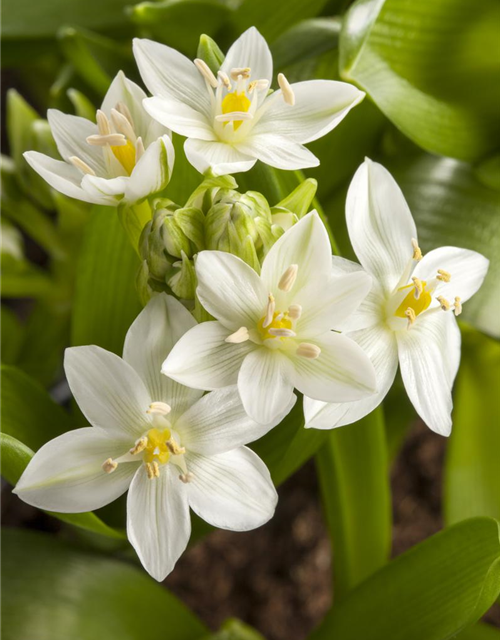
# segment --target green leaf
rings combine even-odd
[[[2,279],[2,294],[4,298],[21,298],[25,297],[42,298],[46,297],[52,293],[53,285],[49,277],[40,269],[26,262],[19,266],[22,268],[14,270],[3,268]]]
[[[500,344],[477,332],[463,328],[463,343],[461,364],[455,388],[455,396],[453,418],[453,430],[448,444],[445,468],[445,496],[444,506],[445,520],[450,524],[469,517],[483,515],[500,519],[500,492],[498,456],[500,449],[500,431],[497,427],[498,419],[498,390],[500,386]]]
[[[333,569],[334,591],[336,599],[340,600],[356,586],[386,563],[389,557],[391,542],[391,498],[388,474],[388,456],[382,408],[378,408],[359,422],[328,432],[329,436],[316,455],[316,460],[320,483],[323,506],[330,534],[334,556]]]
[[[332,610],[320,627],[312,636],[312,640],[330,640],[335,637],[344,640],[446,640],[477,621],[492,606],[500,591],[500,546],[498,521],[487,518],[475,518],[460,523],[431,537],[397,558],[359,585],[345,600]]]
[[[500,18],[500,4],[495,0],[476,0],[472,13],[470,0],[421,0],[415,3],[404,0],[356,0],[346,15],[340,39],[340,67],[342,77],[361,86],[391,121],[412,140],[428,151],[465,160],[478,160],[499,148],[500,123],[497,106],[500,100],[500,85],[497,81],[500,71],[500,57],[493,54],[498,44],[498,25]]]
[[[164,640],[195,640],[208,632],[207,628],[176,598],[141,571],[125,563],[82,551],[49,535],[7,528],[2,534],[3,570],[3,583],[9,587],[3,590],[3,640],[67,640],[71,638],[78,640],[143,640],[147,638],[160,638]]]
[[[321,54],[337,47],[341,24],[340,18],[312,18],[298,23],[280,35],[273,43],[271,47],[274,67],[279,70],[297,62],[302,63],[307,59]]]
[[[500,630],[487,624],[479,623],[460,633],[456,636],[457,640],[500,640]]]
[[[16,315],[10,308],[2,304],[1,309],[1,322],[0,320],[2,350],[1,354],[2,364],[15,364],[19,356],[19,352],[24,338],[24,332],[23,327]]]
[[[225,621],[221,627],[220,630],[203,638],[202,640],[265,640],[264,636],[248,625],[235,618],[232,618]]]
[[[115,208],[96,206],[92,210],[90,219],[86,227],[78,263],[72,316],[71,341],[72,345],[82,345],[95,344],[121,355],[125,335],[130,325],[141,309],[135,286],[135,279],[139,266],[139,261],[120,223]]]
[[[68,88],[67,93],[68,97],[74,107],[76,115],[95,122],[96,113],[96,109],[93,103],[81,92],[73,88]]]
[[[180,206],[184,206],[191,194],[202,182],[203,178],[188,161],[185,155],[183,146],[186,139],[174,133],[172,133],[172,140],[175,151],[175,164],[171,179],[165,191],[165,195],[174,202]]]

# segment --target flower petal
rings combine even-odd
[[[306,168],[319,166],[320,163],[317,157],[305,147],[300,144],[289,139],[280,134],[265,132],[267,133],[256,133],[236,144],[238,151],[250,157],[256,158],[266,164],[279,169],[290,170],[296,170]]]
[[[481,286],[488,270],[489,262],[482,254],[470,250],[454,247],[442,247],[428,252],[417,265],[414,271],[414,276],[426,281],[436,277],[439,268],[451,274],[450,283],[440,282],[438,293],[452,302],[457,295],[464,302],[474,295]]]
[[[236,384],[239,370],[244,357],[251,351],[256,348],[255,344],[249,341],[238,344],[226,343],[225,340],[232,332],[218,322],[204,322],[191,329],[176,344],[163,364],[162,373],[182,384],[198,389],[211,390]]]
[[[392,385],[397,371],[398,363],[397,343],[393,332],[387,330],[383,324],[378,324],[361,331],[350,333],[349,337],[356,341],[370,359],[375,368],[377,378],[378,392],[365,399],[361,399],[353,402],[327,403],[304,397],[304,412],[306,423],[306,428],[329,429],[350,424],[366,416],[380,404],[388,392]]]
[[[183,386],[161,374],[161,368],[164,361],[180,338],[191,328],[197,324],[193,317],[181,303],[171,296],[161,293],[151,299],[143,310],[137,317],[127,332],[124,345],[123,358],[134,369],[145,384],[152,400],[165,402],[171,406],[172,412],[168,418],[174,420],[202,396],[202,392]]]
[[[247,531],[263,525],[273,516],[278,497],[266,466],[256,454],[246,447],[242,447],[218,455],[207,457],[192,453],[186,454],[186,460],[189,471],[194,475],[193,481],[187,484],[188,500],[193,511],[211,525],[224,529],[236,531]]]
[[[271,53],[266,41],[255,27],[250,27],[235,41],[228,51],[224,61],[220,69],[229,75],[232,68],[251,68],[251,80],[268,80],[271,84],[273,72],[273,62]]]
[[[211,113],[211,105],[209,92],[202,76],[192,61],[171,47],[149,40],[136,38],[133,42],[133,51],[142,79],[153,96],[162,97],[186,104],[191,108],[204,114],[208,117]]]
[[[375,370],[367,355],[355,341],[343,335],[329,331],[320,338],[316,338],[313,343],[321,349],[321,355],[315,359],[309,359],[296,355],[292,356],[294,367],[294,386],[305,395],[315,399],[327,402],[348,402],[363,399],[377,391],[377,383]]]
[[[70,388],[81,410],[92,425],[104,429],[114,437],[129,436],[136,439],[151,427],[146,411],[152,400],[142,380],[132,367],[116,355],[97,346],[71,347],[65,350],[64,367]]]
[[[188,543],[191,531],[191,526],[186,488],[178,478],[178,473],[172,464],[161,466],[159,478],[149,479],[143,465],[138,469],[131,483],[127,501],[127,529],[128,537],[144,567],[152,577],[162,582],[172,570]]]
[[[235,331],[243,326],[249,329],[253,329],[265,314],[268,298],[268,294],[258,274],[248,265],[238,257],[228,253],[219,251],[203,251],[198,254],[196,261],[196,272],[198,280],[197,296],[205,309],[226,327]]]
[[[169,136],[165,135],[151,143],[134,168],[126,184],[125,199],[131,203],[135,202],[160,191],[166,187],[170,180],[174,164],[175,153],[173,145]]]
[[[100,508],[116,499],[127,490],[137,466],[134,462],[121,464],[111,473],[105,473],[102,468],[103,462],[109,458],[115,458],[125,454],[130,447],[130,442],[113,440],[105,436],[101,430],[90,427],[67,432],[48,442],[34,455],[13,491],[23,500],[34,507],[65,513],[76,513],[89,511]]]
[[[387,170],[381,165],[366,159],[357,171],[349,187],[346,204],[346,217],[350,240],[356,254],[362,266],[378,280],[386,293],[391,292],[398,283],[413,255],[412,239],[417,239],[417,231],[411,214],[400,188]]]
[[[238,376],[238,389],[245,409],[249,416],[259,423],[265,425],[275,421],[279,422],[291,409],[294,403],[293,398],[293,367],[291,362],[281,351],[260,347],[245,357]]]
[[[181,435],[182,444],[190,451],[206,455],[212,455],[225,452],[258,439],[264,435],[281,421],[279,415],[272,422],[263,425],[256,422],[250,418],[243,407],[237,387],[233,386],[212,392],[206,395],[183,414],[175,424],[175,428]],[[293,394],[287,412],[291,410],[297,398]]]
[[[399,359],[403,381],[409,397],[417,412],[431,430],[445,436],[450,435],[452,426],[451,413],[453,405],[451,391],[460,360],[461,338],[457,323],[452,313],[438,312],[421,316],[410,330],[397,332]]]
[[[301,144],[308,143],[325,135],[338,125],[353,107],[363,100],[365,93],[350,84],[338,81],[322,80],[313,80],[291,84],[291,88],[295,97],[295,103],[292,107],[283,100],[280,89],[267,98],[271,103],[268,108],[265,103],[265,113],[256,125],[254,130],[256,134],[265,133],[274,133]]]
[[[123,196],[127,188],[130,178],[123,176],[108,179],[90,175],[85,175],[82,180],[82,187],[89,196],[96,199],[100,198],[112,206],[116,206]]]
[[[151,97],[144,100],[144,108],[151,117],[178,134],[188,137],[196,138],[202,140],[216,140],[215,134],[206,115],[198,111],[179,101],[166,97]]]
[[[230,174],[247,171],[253,167],[257,159],[240,151],[235,147],[223,142],[208,141],[195,139],[187,139],[184,145],[184,150],[187,158],[194,168],[201,173],[206,173],[209,169],[216,176]]]

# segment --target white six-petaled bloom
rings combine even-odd
[[[204,308],[217,319],[196,326],[183,336],[170,353],[163,366],[162,372],[180,382],[201,389],[214,389],[237,383],[243,404],[249,415],[258,422],[264,424],[277,419],[292,401],[294,387],[303,393],[324,401],[355,401],[376,390],[375,372],[367,356],[354,341],[331,330],[338,328],[359,305],[370,289],[372,279],[362,272],[332,277],[331,268],[332,256],[327,232],[317,213],[311,212],[284,234],[273,246],[264,260],[260,276],[237,256],[217,251],[204,251],[198,254],[195,266],[199,284],[197,294]]]
[[[307,427],[327,429],[352,423],[366,415],[380,404],[392,385],[399,363],[404,384],[409,397],[419,415],[433,431],[446,436],[451,433],[452,387],[459,366],[461,342],[456,316],[461,313],[462,305],[480,288],[488,268],[488,259],[473,251],[454,247],[444,247],[431,251],[423,257],[418,244],[416,226],[402,192],[388,171],[379,164],[366,159],[352,179],[346,202],[346,216],[350,240],[361,265],[339,258],[333,258],[333,273],[360,273],[363,269],[373,277],[374,283],[369,295],[345,327],[371,358],[377,372],[379,387],[377,395],[355,403],[327,404],[308,398],[304,402]]]
[[[160,374],[161,364],[174,344],[185,331],[196,324],[190,313],[174,298],[161,294],[152,300],[133,323],[126,337],[123,359],[96,346],[68,348],[65,358],[65,369],[71,389],[81,409],[93,426],[68,432],[49,442],[36,453],[14,490],[24,501],[39,508],[64,512],[83,512],[103,507],[128,490],[127,523],[128,536],[146,570],[157,580],[164,580],[186,547],[190,534],[189,507],[212,525],[231,530],[247,530],[260,526],[272,517],[278,499],[267,468],[255,453],[242,445],[260,437],[275,424],[259,425],[249,418],[234,387],[207,394],[183,386]]]
[[[247,171],[259,160],[274,167],[285,169],[297,169],[319,165],[319,161],[303,144],[316,140],[331,131],[365,95],[352,85],[339,81],[313,80],[290,85],[282,73],[277,77],[280,89],[268,95],[273,75],[273,61],[268,45],[256,28],[252,26],[231,47],[216,77],[205,63],[198,58],[193,62],[172,48],[149,40],[135,39],[134,54],[144,82],[154,97],[146,99],[144,105],[149,114],[173,131],[188,138],[185,144],[186,155],[193,166],[202,173],[210,169],[216,175]]]
[[[91,203],[115,206],[121,202],[132,204],[163,189],[169,183],[174,161],[174,151],[169,131],[148,115],[141,104],[146,96],[142,89],[119,72],[113,81],[96,116],[97,124],[83,118],[50,109],[47,116],[58,150],[63,160],[57,160],[36,151],[25,152],[24,156],[32,168],[46,180],[51,187],[70,197]]]

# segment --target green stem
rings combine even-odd
[[[130,207],[118,208],[119,217],[122,224],[125,229],[135,251],[139,254],[139,242],[142,231],[144,227],[151,219],[152,213],[150,205],[147,199]]]

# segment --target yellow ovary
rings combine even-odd
[[[236,112],[248,112],[251,102],[245,94],[246,93],[239,93],[233,92],[226,95],[222,102],[222,113],[225,114]],[[243,121],[237,119],[234,123],[234,129],[237,130],[241,125]]]
[[[168,447],[167,443],[171,438],[171,433],[169,429],[161,430],[154,428],[149,430],[146,436],[147,438],[147,444],[144,450],[143,458],[146,463],[151,463],[155,460],[161,464],[164,464],[168,462],[171,453]]]
[[[111,146],[111,149],[114,155],[123,167],[129,176],[131,174],[136,164],[136,151],[134,146],[130,140],[127,140],[126,145],[115,146]]]
[[[292,330],[292,322],[287,313],[274,312],[273,319],[270,324],[266,327],[263,326],[266,317],[261,318],[257,326],[261,337],[263,341],[269,339],[276,339],[276,336],[268,332],[271,329],[283,329]],[[281,336],[280,340],[284,340],[285,338]]]
[[[415,285],[411,284],[400,288],[400,291],[409,289],[408,293],[397,309],[395,313],[397,317],[405,318],[408,317],[406,311],[411,308],[417,316],[424,311],[430,306],[432,299],[431,293],[425,290],[426,282],[422,280],[423,291],[416,300],[415,295]]]

